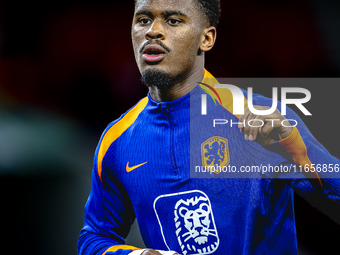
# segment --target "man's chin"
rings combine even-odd
[[[160,89],[165,89],[170,88],[175,85],[175,83],[176,79],[171,76],[168,72],[161,70],[157,68],[147,68],[147,69],[143,71],[141,76],[141,80],[146,86],[150,88],[152,87],[156,87]]]

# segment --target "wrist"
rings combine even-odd
[[[288,126],[290,127],[286,126],[288,127],[283,127],[281,130],[281,134],[279,134],[280,141],[285,139],[290,136],[293,132],[294,129],[293,126]]]
[[[290,132],[283,136],[282,137],[279,141],[280,144],[284,147],[286,147],[293,143],[298,137],[300,135],[298,129],[295,127],[291,127],[291,128]]]

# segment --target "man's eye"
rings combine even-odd
[[[182,22],[176,19],[169,19],[168,22],[170,25],[177,25],[181,23]]]
[[[144,25],[151,23],[151,20],[148,18],[141,18],[137,21],[140,23]]]

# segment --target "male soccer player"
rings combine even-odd
[[[85,210],[85,222],[78,241],[78,254],[112,255],[127,254],[212,254],[297,254],[297,246],[293,204],[293,189],[305,197],[324,202],[323,206],[339,207],[340,191],[338,179],[324,178],[330,176],[325,173],[319,174],[315,171],[310,171],[311,179],[301,177],[281,180],[269,175],[265,178],[219,178],[232,173],[206,174],[204,178],[190,178],[190,163],[203,166],[217,161],[222,166],[264,165],[281,166],[290,165],[307,166],[326,163],[337,165],[340,161],[333,157],[318,143],[295,113],[288,109],[287,116],[300,122],[298,128],[279,124],[287,119],[277,110],[269,116],[256,116],[247,109],[241,117],[232,114],[232,98],[227,96],[216,105],[216,100],[208,96],[207,103],[212,115],[221,116],[239,123],[239,128],[217,128],[212,130],[200,113],[201,94],[211,94],[207,88],[214,90],[214,83],[208,83],[214,77],[204,69],[204,55],[213,47],[216,37],[216,26],[219,14],[219,0],[136,0],[132,27],[132,38],[135,57],[144,83],[149,87],[149,95],[107,127],[101,138],[95,154],[91,191]],[[137,217],[143,239],[148,249],[140,249],[123,244],[135,218]],[[267,109],[272,101],[260,96],[254,96],[254,102],[258,109]],[[249,125],[249,119],[261,119],[266,123],[262,128]],[[190,86],[192,79],[202,81],[196,86]],[[274,124],[266,119],[280,120]]]

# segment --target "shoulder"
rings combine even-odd
[[[117,119],[109,124],[106,129],[105,129],[101,138],[101,142],[102,144],[103,140],[108,140],[108,139],[113,141],[119,137],[122,133],[134,123],[139,115],[145,108],[148,102],[148,97],[145,97],[142,99],[136,104],[126,112],[120,116],[121,117]]]
[[[141,112],[146,108],[148,101],[148,97],[144,97],[146,98],[141,99],[138,103],[128,110],[128,111],[121,115],[121,117],[114,121],[110,123],[104,131],[102,135],[98,146],[96,152],[97,159],[96,161],[99,175],[101,178],[102,164],[103,159],[111,145],[115,141],[135,122]]]

